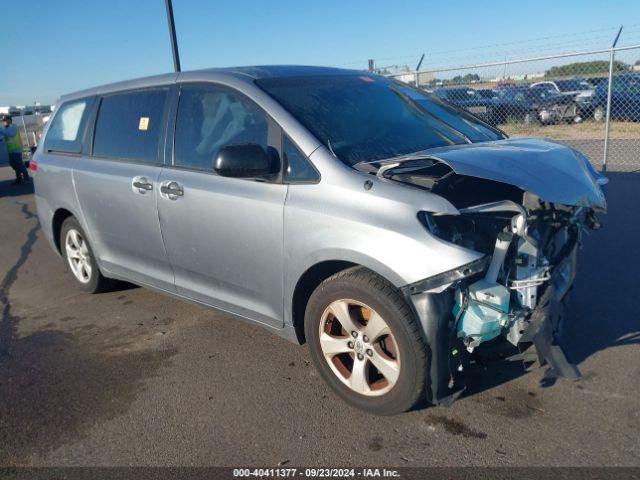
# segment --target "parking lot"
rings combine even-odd
[[[124,286],[113,292],[92,296],[78,292],[61,259],[54,255],[39,229],[31,187],[10,187],[11,170],[5,166],[0,167],[0,263],[2,316],[0,326],[0,465],[224,465],[419,466],[520,465],[640,465],[640,330],[638,266],[640,262],[640,209],[638,172],[612,172],[608,188],[609,212],[602,220],[605,228],[585,238],[578,277],[567,309],[569,353],[585,375],[579,382],[561,380],[543,389],[540,385],[544,369],[525,372],[519,364],[505,362],[480,364],[467,394],[450,408],[428,408],[393,417],[375,417],[350,408],[332,394],[311,365],[307,347],[295,346],[261,329],[145,289]]]

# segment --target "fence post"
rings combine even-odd
[[[608,78],[606,112],[605,125],[605,132],[603,158],[602,166],[601,170],[606,173],[607,169],[607,165],[609,145],[610,125],[612,90],[613,73],[615,54],[615,49],[623,27],[621,26],[612,44],[610,52],[610,62],[608,76]]]
[[[31,147],[30,142],[26,125],[24,117],[24,112],[22,112],[21,119],[26,142],[27,142],[28,147]]]

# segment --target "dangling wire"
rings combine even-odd
[[[331,144],[331,142],[328,138],[327,140],[327,144],[328,148],[332,154],[333,156],[337,158],[337,156]]]

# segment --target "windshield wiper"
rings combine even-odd
[[[337,158],[337,156],[332,146],[330,139],[327,139],[327,146],[332,155]]]
[[[381,166],[376,173],[376,176],[381,179],[385,179],[385,174],[386,172],[394,169],[401,165],[401,163],[397,162],[396,163],[392,163]]]
[[[468,143],[473,143],[471,139],[464,133],[452,127],[435,116],[426,110],[410,97],[394,87],[389,87],[392,92],[399,96],[404,103],[421,114],[429,116],[434,121],[444,130],[450,130],[456,135],[461,137]],[[437,134],[452,144],[457,144],[457,142],[438,129],[435,130]]]

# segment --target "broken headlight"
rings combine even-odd
[[[476,275],[485,271],[489,262],[489,256],[485,256],[466,264],[465,264],[448,271],[443,272],[428,278],[417,281],[402,288],[410,294],[414,294],[427,291]]]
[[[427,212],[420,212],[418,216],[421,222],[430,233],[441,239],[468,249],[491,255],[497,234],[509,224],[513,214],[479,213],[455,215],[434,215]]]

